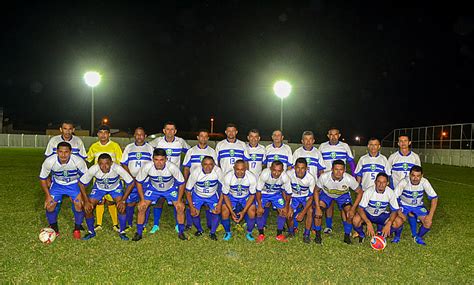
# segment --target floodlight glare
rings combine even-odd
[[[290,94],[292,90],[292,88],[291,84],[286,81],[282,80],[281,81],[277,81],[274,85],[273,88],[275,95],[276,95],[282,99],[288,97]]]
[[[100,84],[101,79],[101,75],[97,72],[93,71],[89,71],[84,74],[84,80],[86,84],[90,87],[95,87]]]

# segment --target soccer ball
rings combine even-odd
[[[55,240],[56,236],[56,232],[51,228],[42,228],[39,235],[39,240],[44,243],[46,244],[50,244],[51,243]]]
[[[376,235],[371,239],[370,244],[373,249],[378,251],[383,250],[386,246],[386,240],[383,236],[379,235]]]

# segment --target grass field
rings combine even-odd
[[[347,245],[342,242],[343,235],[342,226],[336,213],[334,221],[336,231],[330,236],[324,236],[323,246],[303,244],[301,235],[283,245],[271,238],[261,244],[247,242],[243,233],[239,233],[229,242],[210,240],[206,235],[198,239],[192,235],[190,241],[179,241],[175,234],[171,207],[164,210],[160,231],[153,235],[145,234],[143,240],[137,243],[121,241],[112,230],[108,213],[104,215],[105,227],[92,241],[76,241],[71,235],[73,220],[69,202],[63,205],[59,219],[62,234],[52,245],[44,245],[38,239],[39,229],[47,225],[43,208],[44,196],[39,186],[38,174],[43,158],[41,150],[25,149],[0,149],[0,207],[1,234],[0,283],[50,283],[95,283],[99,282],[116,283],[319,283],[359,283],[474,283],[473,221],[474,189],[474,169],[434,165],[424,165],[425,175],[431,182],[440,198],[432,229],[425,239],[429,246],[423,247],[415,244],[410,237],[409,228],[406,224],[401,243],[396,245],[389,244],[383,253],[373,251],[368,243]],[[266,236],[272,237],[275,232],[274,213]]]

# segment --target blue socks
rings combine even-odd
[[[191,214],[190,208],[188,208],[190,207],[186,208],[185,213],[186,225],[187,227],[191,227],[193,223],[193,218]]]
[[[225,232],[229,232],[231,231],[230,228],[230,219],[222,219],[222,224],[225,230]]]
[[[55,209],[54,211],[50,212],[46,211],[46,216],[49,224],[53,224],[57,223],[57,213]]]
[[[145,220],[143,226],[144,224],[144,226],[148,224],[150,213],[150,207],[148,207],[145,214]]]
[[[248,218],[247,225],[247,232],[250,233],[252,232],[255,226],[255,218],[251,219],[253,218]]]
[[[415,237],[417,234],[417,218],[414,216],[412,216],[408,215],[408,220],[410,227],[412,235],[412,237]]]
[[[135,207],[133,206],[127,206],[126,209],[126,220],[127,224],[131,227],[133,226],[133,221],[134,211]]]
[[[120,230],[121,234],[125,229],[126,225],[126,214],[120,214],[119,212],[118,217]]]
[[[426,228],[422,225],[419,230],[418,235],[419,237],[423,237],[424,235],[430,231],[430,229],[428,228]]]
[[[346,222],[343,221],[344,233],[346,234],[350,234],[352,230],[352,224],[350,224]]]
[[[258,230],[263,230],[265,224],[264,220],[265,220],[264,216],[260,217],[257,217],[256,220]]]
[[[83,221],[84,217],[84,211],[79,211],[81,212],[75,211],[74,210],[74,214],[75,224],[77,225],[81,225]]]
[[[92,218],[86,218],[86,222],[89,232],[92,232],[90,233],[95,234],[95,232],[94,225],[95,221],[94,217],[90,217]]]
[[[333,224],[333,218],[331,217],[326,217],[325,222],[326,220],[326,226],[327,228],[331,228],[332,230]]]
[[[143,232],[144,225],[142,224],[137,224],[137,234],[139,234],[141,236]]]
[[[354,230],[358,233],[360,237],[364,238],[365,236],[365,234],[363,230],[362,226],[356,227],[354,225]]]
[[[199,215],[195,217],[192,217],[193,223],[196,228],[198,231],[203,232],[203,228],[202,228],[200,216]]]
[[[159,226],[161,216],[162,212],[163,209],[161,208],[155,208],[157,207],[153,208],[154,221],[154,225]]]
[[[283,230],[284,225],[286,221],[286,218],[281,216],[278,216],[277,219],[277,230]]]
[[[213,234],[215,234],[216,231],[219,223],[219,215],[211,213],[211,229],[210,233]]]

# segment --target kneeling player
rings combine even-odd
[[[397,211],[399,210],[399,206],[395,194],[392,189],[387,186],[389,182],[389,176],[382,172],[377,174],[375,182],[375,185],[370,186],[363,194],[362,200],[359,205],[358,213],[354,216],[353,221],[354,230],[359,234],[359,242],[363,241],[365,237],[365,234],[362,227],[362,222],[366,222],[368,236],[374,236],[375,232],[372,223],[374,223],[383,227],[381,234],[385,237],[389,236],[391,232],[395,232],[395,239],[400,239],[401,227],[403,223],[401,219],[397,217]],[[386,211],[389,207],[391,212]]]
[[[432,225],[432,221],[437,205],[438,198],[436,193],[428,180],[423,177],[423,169],[419,166],[413,166],[409,172],[409,176],[400,182],[395,189],[395,195],[399,198],[401,210],[399,212],[399,216],[405,221],[408,219],[414,241],[419,244],[426,245],[423,239],[423,237],[430,229]],[[424,205],[423,200],[424,193],[426,193],[430,201],[431,199],[431,206],[429,212],[427,210]],[[422,223],[422,225],[417,234],[417,217]]]
[[[134,180],[126,170],[119,165],[114,163],[110,155],[105,152],[98,157],[98,163],[94,165],[81,177],[79,185],[84,196],[84,205],[86,212],[86,221],[89,232],[81,239],[88,240],[96,236],[94,225],[95,221],[93,211],[99,202],[108,194],[113,198],[117,205],[119,212],[118,216],[120,229],[119,230],[119,235],[122,240],[129,240],[125,233],[126,221],[125,208],[126,210],[125,201],[123,198],[123,188],[120,179],[121,178],[126,182],[127,186],[126,193],[130,193],[134,186]],[[88,199],[86,196],[85,186],[95,177],[95,181]]]
[[[222,189],[223,197],[225,204],[222,208],[222,224],[226,232],[224,235],[224,240],[229,240],[232,236],[230,229],[230,222],[229,217],[231,216],[235,223],[239,223],[248,214],[247,231],[246,238],[250,241],[255,241],[252,232],[255,225],[255,217],[256,211],[255,202],[256,184],[257,182],[255,177],[251,172],[246,170],[246,163],[242,160],[237,160],[233,166],[234,170],[227,173],[224,178]]]

